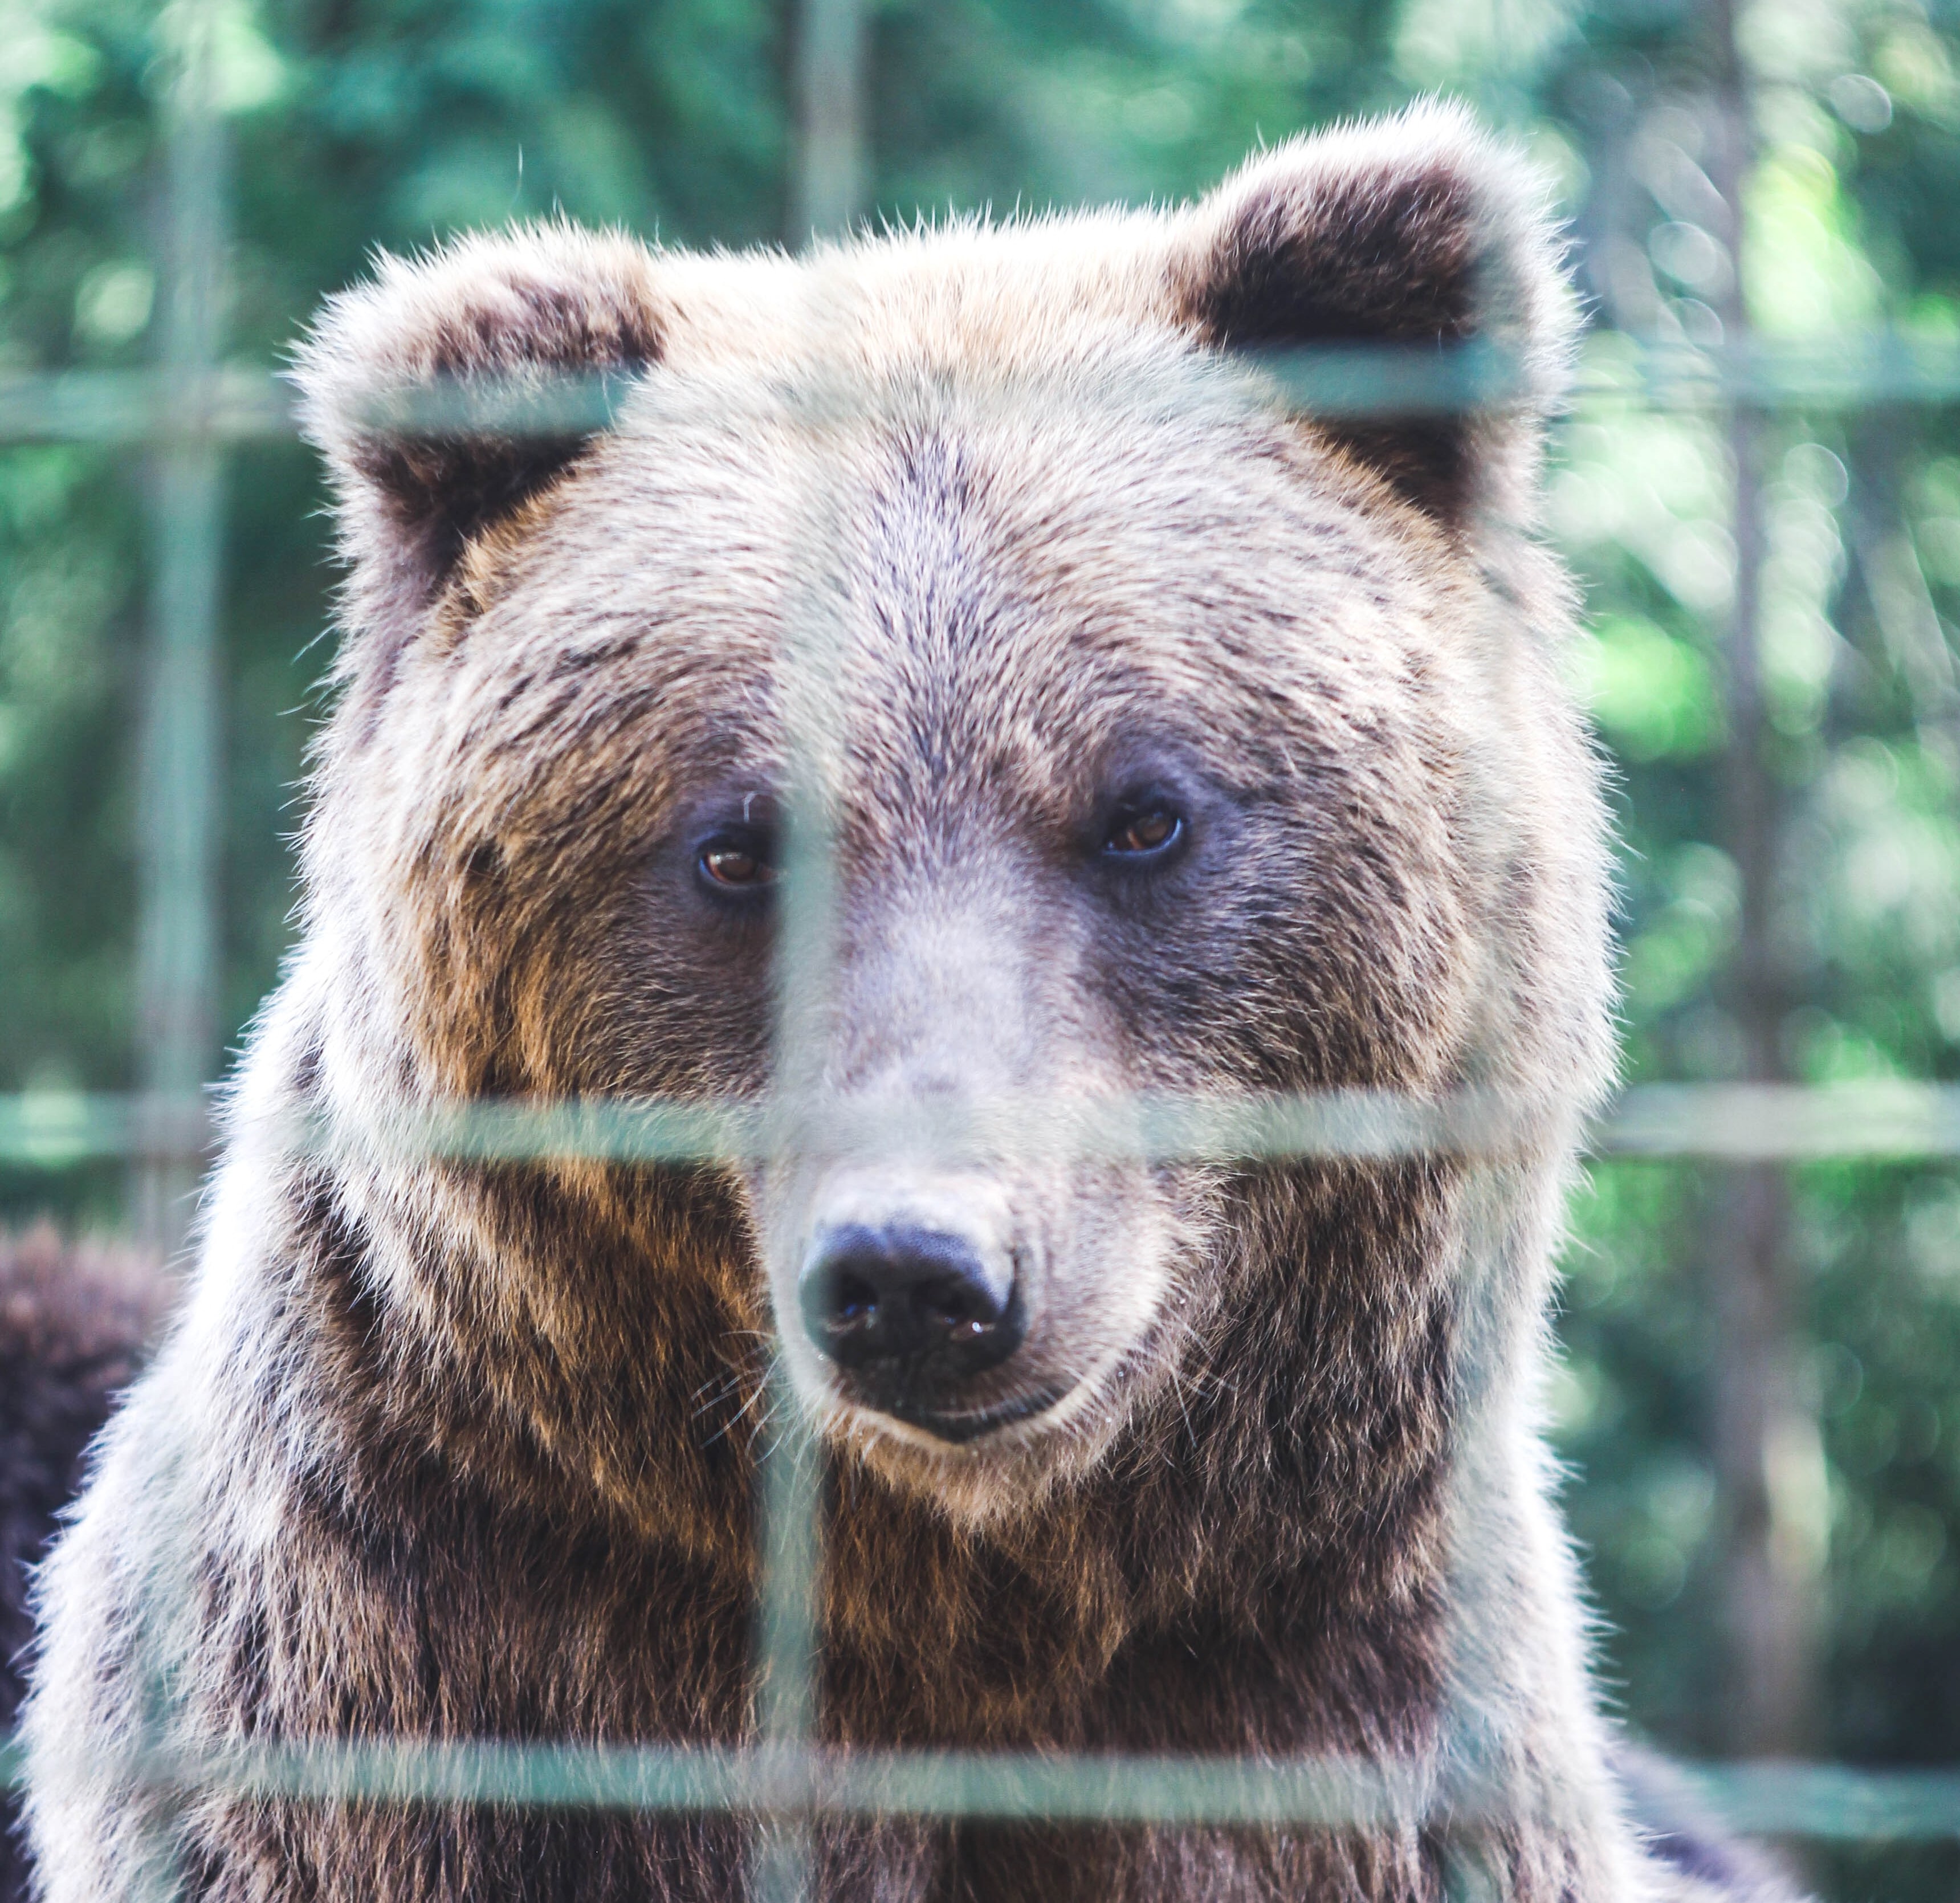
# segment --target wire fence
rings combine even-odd
[[[1802,341],[1751,340],[1729,345],[1660,342],[1602,331],[1554,395],[1568,415],[1631,406],[1647,410],[1723,412],[1738,406],[1826,412],[1892,405],[1948,406],[1960,403],[1960,343],[1879,332]],[[192,371],[94,371],[0,373],[0,441],[14,443],[164,444],[186,439],[231,444],[291,439],[298,431],[294,392],[278,374],[225,364]],[[1519,395],[1520,364],[1500,347],[1473,342],[1435,346],[1354,344],[1247,353],[1301,409],[1324,417],[1444,413],[1500,405]],[[420,430],[492,429],[515,437],[619,427],[628,378],[561,377],[501,386],[494,378],[390,392],[365,418],[375,425]]]
[[[379,1148],[394,1155],[507,1163],[581,1159],[631,1164],[746,1162],[781,1153],[817,1117],[826,1142],[867,1147],[915,1140],[950,1151],[965,1141],[990,1154],[1217,1162],[1503,1154],[1536,1128],[1531,1115],[1496,1094],[1460,1093],[1429,1101],[1362,1090],[1224,1097],[994,1098],[985,1109],[935,1105],[900,1111],[635,1099],[482,1103],[404,1110],[354,1129],[320,1119],[270,1120],[264,1130],[233,1120],[233,1130],[320,1156]],[[1734,1084],[1650,1085],[1629,1090],[1585,1130],[1584,1149],[1594,1156],[1749,1163],[1861,1159],[1901,1162],[1960,1157],[1960,1087],[1885,1080],[1819,1086]],[[52,1091],[0,1096],[0,1163],[51,1169],[119,1157],[202,1163],[215,1140],[204,1099]]]
[[[133,1768],[161,1790],[320,1799],[738,1813],[775,1822],[759,1839],[761,1893],[788,1898],[807,1887],[807,1820],[830,1814],[1227,1825],[1357,1826],[1421,1815],[1443,1800],[1432,1771],[1338,1758],[1284,1762],[1147,1757],[845,1750],[818,1743],[816,1457],[798,1406],[785,1397],[764,1437],[764,1523],[755,1676],[762,1693],[754,1744],[723,1749],[385,1738],[185,1747],[162,1725]],[[293,433],[292,403],[277,377],[222,366],[218,313],[224,249],[224,164],[211,94],[212,9],[180,0],[166,18],[176,80],[167,97],[168,303],[157,372],[0,377],[0,441],[146,445],[156,453],[151,665],[145,703],[142,1014],[145,1089],[123,1096],[45,1092],[0,1098],[0,1164],[53,1170],[108,1157],[138,1163],[157,1207],[178,1206],[216,1141],[202,1087],[212,1021],[216,639],[224,555],[219,479],[229,447]],[[980,1106],[867,1111],[787,1093],[764,1102],[631,1101],[390,1106],[368,1118],[230,1126],[231,1138],[279,1150],[504,1163],[577,1159],[627,1164],[742,1163],[817,1147],[827,1154],[925,1152],[1237,1163],[1446,1155],[1483,1162],[1559,1141],[1573,1109],[1472,1090],[1435,1099],[1341,1090],[1301,1095],[998,1099]],[[1960,1157],[1960,1088],[1891,1082],[1819,1088],[1769,1084],[1652,1086],[1628,1091],[1583,1132],[1597,1155],[1757,1163]],[[1960,403],[1960,345],[1880,336],[1701,349],[1597,338],[1560,401],[1568,408],[1807,409]],[[788,673],[794,757],[815,765],[789,795],[778,1045],[786,1071],[828,994],[836,928],[822,695],[835,670],[830,628],[813,597]],[[1742,1764],[1698,1768],[1696,1787],[1742,1828],[1838,1841],[1960,1840],[1960,1771],[1879,1773],[1840,1765]],[[1259,368],[1285,399],[1318,416],[1488,410],[1519,399],[1518,367],[1500,352],[1476,345],[1446,352],[1330,348],[1271,356]],[[546,434],[632,427],[628,382],[568,379],[511,387],[420,388],[385,396],[371,422],[393,429]],[[835,123],[818,113],[812,216],[849,197],[853,158]],[[817,66],[851,71],[854,10],[829,8],[809,56]],[[804,546],[827,547],[826,498],[813,497]],[[18,1777],[20,1748],[4,1745],[0,1765]]]
[[[1372,1761],[1264,1761],[1116,1754],[1072,1757],[1012,1752],[899,1752],[789,1746],[721,1749],[515,1743],[495,1739],[413,1743],[355,1740],[285,1747],[256,1745],[194,1754],[154,1750],[138,1761],[145,1780],[187,1793],[206,1787],[260,1797],[493,1806],[542,1809],[739,1812],[764,1816],[833,1815],[1198,1826],[1361,1826],[1394,1822],[1420,1812],[1427,1793],[1415,1774],[1394,1777]],[[1766,1762],[1696,1766],[1683,1774],[1685,1785],[1739,1831],[1817,1841],[1896,1844],[1952,1841],[1960,1775],[1939,1771],[1876,1771],[1834,1765]],[[24,1753],[0,1745],[0,1774],[18,1776]]]

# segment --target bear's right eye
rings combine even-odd
[[[697,870],[702,879],[711,887],[728,892],[754,892],[775,883],[778,870],[759,843],[718,841],[710,842],[701,850],[697,859]]]

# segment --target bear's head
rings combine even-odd
[[[1439,1202],[1322,1262],[1312,1212],[1344,1195],[1380,1204],[1383,1169],[1436,1183],[1421,1160],[1262,1162],[1257,1140],[1201,1141],[1206,1107],[1273,1093],[1374,1091],[1427,1102],[1487,1087],[1570,1112],[1598,1090],[1608,1064],[1599,816],[1592,758],[1557,677],[1568,591],[1531,539],[1542,418],[1573,323],[1547,216],[1519,164],[1450,110],[1434,107],[1278,148],[1189,210],[953,226],[787,256],[682,255],[549,226],[396,262],[329,308],[301,368],[311,431],[332,461],[350,571],[339,708],[324,744],[307,849],[310,931],[359,1005],[340,1010],[326,1074],[345,1099],[669,1099],[757,1110],[750,1154],[721,1169],[563,1164],[550,1180],[638,1227],[647,1285],[698,1271],[665,1236],[702,1199],[725,1212],[728,1329],[768,1337],[829,1434],[894,1482],[983,1516],[1093,1465],[1131,1427],[1226,1379],[1228,1332],[1291,1326],[1262,1288],[1340,1276],[1381,1338],[1421,1354],[1450,1300]],[[1502,385],[1464,403],[1288,405],[1261,352],[1399,345],[1421,371],[1492,352]],[[619,1281],[542,1246],[503,1305],[565,1346],[637,1339]],[[551,391],[574,378],[571,409],[525,431],[384,420],[400,395]],[[574,413],[603,382],[613,415]]]

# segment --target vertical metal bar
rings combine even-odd
[[[834,876],[820,729],[810,705],[826,674],[818,661],[820,583],[807,576],[782,657],[790,783],[784,789],[784,854],[776,961],[778,1001],[775,1084],[793,1150],[778,1166],[793,1169],[814,1123],[803,1096],[821,1078],[820,1047],[831,963]],[[759,1468],[758,1735],[763,1748],[794,1754],[814,1742],[817,1719],[821,1636],[820,1453],[779,1356],[771,1370]],[[800,1903],[810,1894],[811,1840],[805,1819],[778,1816],[765,1821],[758,1836],[750,1894],[752,1903]],[[799,560],[806,570],[820,568],[826,540],[816,533],[819,498],[805,527],[810,537]]]
[[[822,1564],[818,1450],[802,1418],[800,1403],[779,1372],[772,1376],[760,1465],[760,1567],[758,1635],[758,1739],[764,1748],[791,1755],[810,1745],[816,1735],[819,1635],[819,1593]],[[765,1819],[759,1835],[751,1891],[753,1903],[799,1903],[810,1893],[809,1825],[800,1817]]]
[[[833,816],[840,777],[837,687],[842,607],[832,569],[836,498],[814,488],[804,501],[795,564],[798,581],[787,619],[779,683],[787,764],[783,799],[784,845],[775,961],[778,997],[774,1086],[788,1150],[776,1164],[791,1169],[820,1134],[826,1036],[833,982],[838,886]],[[820,1450],[779,1358],[772,1372],[759,1468],[758,1730],[764,1748],[799,1753],[816,1739],[821,1674],[822,1570]],[[750,1892],[756,1903],[798,1903],[810,1894],[813,1844],[807,1819],[779,1816],[766,1820],[759,1835]],[[822,438],[833,427],[832,393],[821,389],[804,393],[794,434],[813,484],[822,479]]]
[[[208,428],[222,317],[222,275],[228,221],[223,129],[218,113],[212,11],[206,0],[175,0],[160,14],[157,27],[170,75],[162,107],[165,182],[161,230],[164,296],[161,352],[170,433],[150,458],[148,508],[151,572],[138,814],[140,891],[137,985],[140,1081],[148,1092],[172,1099],[195,1095],[206,1080],[215,1044],[218,714],[215,672],[222,563],[221,453]],[[137,1230],[148,1246],[169,1254],[183,1242],[197,1166],[188,1158],[143,1162],[133,1182]]]
[[[861,210],[867,167],[864,120],[866,38],[863,0],[798,0],[794,69],[796,154],[790,195],[788,240],[793,247],[800,246],[813,235],[845,231]]]
[[[1717,1349],[1713,1446],[1723,1510],[1723,1603],[1732,1681],[1723,1703],[1729,1746],[1745,1755],[1796,1755],[1807,1745],[1816,1669],[1815,1590],[1802,1529],[1793,1524],[1793,1478],[1815,1452],[1817,1429],[1802,1393],[1788,1246],[1790,1186],[1783,1165],[1761,1162],[1726,1172],[1713,1266]],[[1730,1003],[1742,1040],[1746,1081],[1772,1083],[1785,1077],[1779,1033],[1787,999],[1772,934],[1783,813],[1761,677],[1763,412],[1739,399],[1729,411],[1737,577],[1728,636],[1727,707],[1729,737],[1721,791],[1724,842],[1736,864],[1741,889],[1738,934],[1729,979]],[[1729,342],[1741,346],[1748,337],[1745,189],[1752,151],[1746,74],[1733,0],[1711,0],[1716,71],[1713,181],[1729,208],[1733,272],[1722,315]]]
[[[210,427],[219,345],[228,211],[212,0],[170,0],[156,18],[158,53],[167,78],[161,104],[164,181],[160,217],[164,301],[161,343],[166,434],[148,465],[151,579],[140,767],[138,1032],[142,1085],[157,1099],[193,1097],[205,1080],[215,1039],[216,645],[222,583],[222,457]],[[134,1182],[138,1232],[159,1252],[175,1253],[186,1233],[197,1167],[195,1159],[161,1157],[144,1163]],[[148,1637],[145,1746],[158,1746],[173,1734],[176,1713],[166,1640],[181,1615],[184,1583],[159,1579],[142,1623]],[[145,1874],[145,1895],[162,1903],[184,1893],[175,1802],[160,1789],[147,1809],[152,1833]]]

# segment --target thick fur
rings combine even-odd
[[[1613,1768],[1628,1793],[1633,1815],[1653,1850],[1675,1868],[1698,1892],[1726,1898],[1728,1903],[1790,1903],[1800,1891],[1788,1872],[1761,1847],[1735,1837],[1677,1768],[1653,1752],[1622,1740],[1612,1752]]]
[[[142,1349],[164,1306],[165,1280],[148,1258],[112,1244],[67,1243],[46,1224],[21,1235],[0,1235],[0,1736],[11,1732],[21,1701],[30,1628],[28,1577],[54,1535],[59,1516],[81,1485],[84,1452],[107,1418],[114,1399],[135,1375]],[[13,1803],[0,1797],[0,1903],[21,1903],[27,1894],[27,1868]]]
[[[1573,323],[1546,217],[1516,164],[1453,113],[1432,109],[1271,152],[1194,209],[954,227],[788,258],[669,254],[546,227],[396,263],[329,308],[301,363],[309,417],[339,482],[349,581],[339,710],[320,746],[305,850],[305,937],[243,1066],[189,1314],[126,1411],[44,1586],[30,1803],[49,1903],[128,1898],[164,1862],[208,1898],[708,1898],[741,1893],[749,1850],[737,1821],[293,1801],[146,1786],[132,1752],[250,1736],[737,1741],[753,1736],[754,1436],[773,1361],[827,1447],[820,1733],[834,1742],[1358,1757],[1407,1775],[1421,1793],[1396,1822],[1335,1831],[1064,1830],[869,1821],[816,1830],[816,1892],[832,1898],[1437,1898],[1469,1875],[1507,1898],[1637,1898],[1681,1888],[1623,1815],[1585,1669],[1579,1596],[1535,1425],[1544,1301],[1576,1132],[1610,1069],[1603,828],[1596,763],[1558,675],[1570,590],[1532,536],[1542,403]],[[797,1269],[825,1221],[927,1210],[1015,1262],[1032,1316],[1022,1351],[958,1396],[972,1438],[923,1430],[821,1360],[797,1322]],[[1098,1160],[1041,1134],[1042,1117],[1095,1098],[1329,1088],[1508,1093],[1521,1118],[1497,1152],[1239,1166]],[[458,1099],[658,1096],[757,1101],[771,1090],[813,1110],[800,1147],[730,1169],[421,1161],[387,1135],[394,1112]],[[1522,352],[1526,393],[1505,412],[1372,431],[1287,415],[1236,345],[1488,337]],[[770,914],[703,896],[695,842],[800,788],[824,813],[835,858],[826,983],[774,982]],[[638,371],[617,431],[582,439],[393,443],[371,409],[391,380]],[[1108,870],[1094,843],[1139,774],[1182,804],[1189,844],[1159,877]],[[968,1119],[950,1150],[920,1134],[947,1106]],[[334,1139],[294,1153],[296,1115]]]

